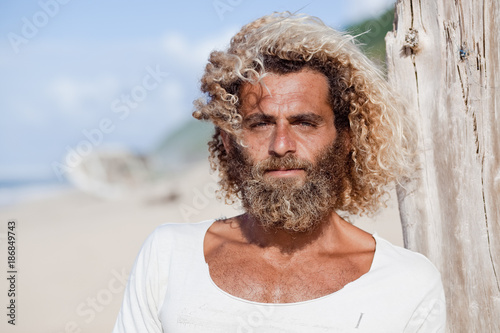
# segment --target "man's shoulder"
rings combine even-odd
[[[215,220],[208,220],[194,223],[165,223],[158,226],[155,229],[149,236],[142,247],[151,247],[161,252],[174,250],[182,250],[191,247],[200,246],[203,242],[206,232]]]
[[[171,222],[162,224],[157,227],[153,232],[153,234],[160,238],[163,237],[170,237],[170,235],[176,235],[180,236],[184,235],[188,236],[192,236],[196,235],[200,233],[205,233],[215,220],[214,219],[193,223],[179,223]]]
[[[441,276],[438,270],[432,262],[428,258],[421,254],[395,245],[384,239],[375,235],[374,237],[377,243],[376,254],[376,263],[374,262],[374,269],[400,277],[404,277],[406,281],[418,281],[418,284],[424,285],[434,281],[436,282],[441,281]]]

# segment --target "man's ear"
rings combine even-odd
[[[351,132],[350,130],[346,130],[345,133],[345,139],[346,149],[347,151],[351,151],[352,149],[352,143]]]
[[[229,134],[225,131],[222,129],[220,129],[220,134],[222,142],[226,152],[229,153],[231,149],[232,145],[231,144],[231,139],[230,134]]]
[[[341,136],[343,142],[345,147],[345,151],[348,153],[352,151],[352,144],[351,131],[346,129],[347,130],[343,130],[337,135]]]

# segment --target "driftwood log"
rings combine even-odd
[[[413,115],[419,138],[419,156],[420,168],[414,178],[398,187],[398,197],[406,247],[424,254],[437,266],[442,275],[447,300],[448,332],[500,332],[500,0],[398,0],[396,6],[394,28],[386,37],[389,80],[407,101],[407,111]]]

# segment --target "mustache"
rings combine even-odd
[[[307,160],[301,159],[293,155],[285,155],[284,157],[280,157],[272,156],[266,159],[255,164],[252,170],[252,176],[259,178],[263,176],[265,172],[270,171],[284,169],[302,169],[306,171],[306,173],[310,173],[314,167],[313,163]]]

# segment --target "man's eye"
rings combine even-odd
[[[316,125],[310,122],[300,122],[299,125],[305,127],[316,127]]]
[[[256,123],[250,124],[250,128],[253,128],[264,127],[270,124],[266,122],[258,122]]]

